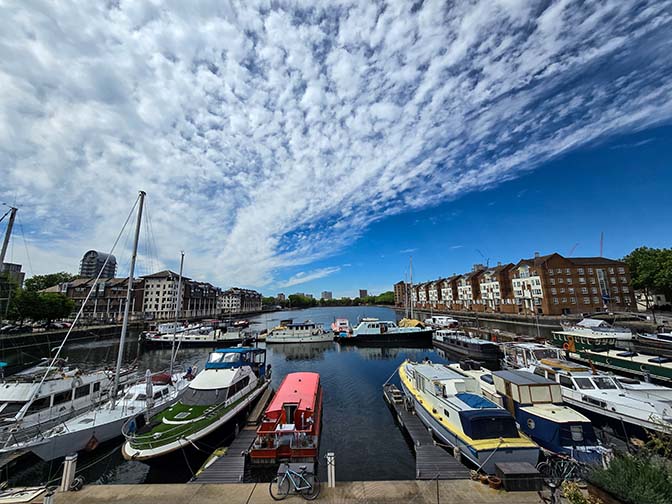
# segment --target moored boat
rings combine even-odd
[[[460,325],[459,321],[449,316],[437,315],[433,315],[429,318],[425,319],[424,323],[426,326],[431,327],[435,329],[456,329]]]
[[[410,326],[404,327],[398,326],[394,321],[384,321],[374,318],[363,318],[353,330],[350,336],[335,338],[338,342],[343,344],[374,345],[382,345],[399,343],[415,345],[430,345],[431,341],[432,329],[421,326]]]
[[[243,342],[251,337],[250,331],[244,327],[224,326],[217,328],[210,326],[198,326],[184,331],[173,333],[153,333],[149,332],[144,334],[143,338],[143,342],[150,346],[172,346],[174,341],[185,347],[196,346],[213,346],[225,344],[225,345]]]
[[[495,343],[468,335],[462,331],[451,329],[441,329],[434,332],[432,339],[433,345],[446,351],[456,353],[463,356],[486,361],[490,363],[498,363],[500,356],[499,346]]]
[[[567,455],[580,462],[593,463],[600,463],[609,450],[599,444],[590,419],[563,403],[561,388],[558,383],[526,371],[517,370],[509,371],[490,371],[471,361],[464,361],[458,364],[450,364],[451,368],[478,381],[482,394],[497,404],[506,408],[514,415],[520,430],[547,451],[552,453]]]
[[[145,425],[139,426],[134,422],[129,421],[121,428],[126,440],[122,448],[122,455],[128,460],[155,462],[179,450],[196,446],[197,442],[221,428],[249,407],[268,386],[268,370],[265,363],[265,350],[251,347],[236,347],[216,350],[210,353],[204,370],[191,381],[178,402],[166,410],[151,417]]]
[[[331,333],[325,331],[322,324],[313,322],[308,320],[303,322],[295,323],[291,320],[287,320],[267,333],[266,340],[266,344],[283,343],[306,343],[310,342],[314,343],[332,341],[333,337]]]
[[[422,421],[442,442],[459,449],[460,453],[480,470],[490,474],[495,473],[495,464],[505,462],[525,462],[536,465],[540,451],[538,446],[532,441],[518,432],[515,421],[509,412],[500,406],[480,395],[479,386],[475,379],[461,374],[445,365],[405,361],[398,369],[403,391],[413,402],[416,413]]]
[[[628,346],[632,340],[632,333],[630,329],[611,326],[606,321],[602,320],[586,318],[575,324],[564,324],[562,331],[552,331],[551,343],[555,345],[571,352],[582,350],[606,350],[618,346]]]
[[[348,318],[338,318],[331,324],[331,328],[336,338],[337,337],[347,337],[351,334],[352,330]]]
[[[655,334],[637,334],[633,340],[634,349],[639,352],[651,353],[666,357],[672,357],[672,332],[659,332]]]
[[[273,399],[265,411],[254,442],[250,451],[250,459],[254,464],[273,464],[281,461],[298,462],[315,462],[318,456],[322,413],[322,390],[319,373],[303,372],[289,373],[282,382]]]

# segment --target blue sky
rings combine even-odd
[[[147,239],[141,249],[139,274],[177,265],[180,249],[186,252],[185,274],[223,287],[240,284],[266,293],[329,290],[350,296],[360,287],[380,292],[402,276],[412,248],[418,280],[463,270],[483,258],[515,260],[536,250],[568,252],[577,242],[576,254],[596,254],[600,231],[605,233],[605,254],[618,257],[640,243],[664,245],[663,192],[669,185],[669,126],[672,122],[672,3],[668,1],[489,0],[404,2],[359,0],[276,1],[250,0],[235,5],[222,1],[151,0],[30,2],[9,0],[0,7],[0,199],[19,206],[19,233],[12,242],[9,259],[23,264],[28,275],[58,270],[76,271],[82,254],[89,249],[109,251],[139,189],[147,191]],[[114,251],[124,275],[130,252],[127,235]]]

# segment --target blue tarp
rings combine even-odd
[[[496,404],[482,396],[470,393],[457,393],[456,396],[457,398],[471,407],[476,409],[491,408],[497,408]]]

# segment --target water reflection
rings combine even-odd
[[[314,342],[310,343],[303,343],[299,344],[293,343],[276,344],[268,345],[278,357],[283,354],[286,360],[320,360],[324,359],[324,353],[329,350],[333,350],[336,344],[332,342]]]

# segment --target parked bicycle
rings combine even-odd
[[[300,466],[300,472],[295,471],[290,468],[288,464],[284,464],[284,472],[273,479],[270,483],[269,488],[269,492],[272,498],[277,501],[282,500],[292,493],[297,493],[307,500],[314,500],[319,496],[320,490],[320,483],[316,475],[311,472],[306,472],[306,466]]]
[[[559,488],[564,481],[578,481],[585,480],[588,470],[586,465],[576,461],[567,456],[559,454],[550,454],[546,461],[541,462],[537,465],[537,469],[541,475],[544,481],[548,485],[554,485]]]

